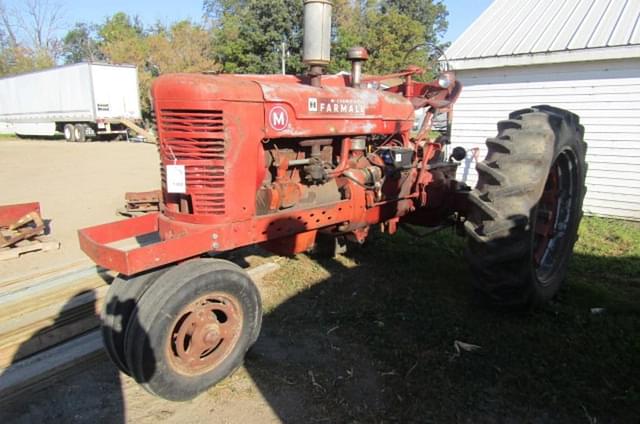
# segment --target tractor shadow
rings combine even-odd
[[[615,257],[575,254],[567,287],[556,300],[542,310],[517,315],[497,312],[474,300],[463,255],[464,240],[446,231],[418,240],[402,232],[394,237],[380,236],[334,259],[297,255],[259,285],[264,297],[265,310],[261,336],[245,358],[244,369],[189,403],[171,403],[145,394],[134,384],[123,393],[124,378],[104,356],[74,375],[58,379],[44,391],[22,397],[13,404],[0,404],[1,422],[102,422],[149,421],[179,422],[194,411],[193,420],[216,422],[222,411],[233,422],[264,422],[267,418],[243,421],[238,402],[258,403],[282,422],[303,423],[363,422],[584,423],[590,417],[602,422],[637,422],[640,409],[640,355],[640,257]]]
[[[405,234],[380,238],[337,259],[295,257],[291,265],[271,276],[262,289],[268,293],[281,285],[302,288],[297,294],[265,312],[261,336],[246,358],[245,367],[261,393],[282,422],[585,422],[586,416],[597,417],[598,422],[634,422],[640,414],[640,375],[632,371],[640,368],[640,283],[637,278],[640,262],[638,257],[610,258],[576,254],[567,287],[555,301],[540,311],[518,314],[496,312],[475,299],[468,283],[470,276],[462,256],[463,241],[445,232],[418,241]],[[590,308],[603,308],[603,312],[594,314]],[[476,350],[463,343],[480,346]]]
[[[86,312],[96,310],[96,294],[91,290],[78,293],[67,301],[51,324],[37,331],[27,340],[22,343],[13,356],[12,364],[0,378],[1,386],[11,381],[24,381],[17,385],[0,400],[0,422],[9,423],[61,422],[68,423],[88,422],[112,423],[116,424],[125,422],[124,398],[121,388],[121,380],[119,372],[102,354],[90,355],[72,363],[64,359],[75,348],[69,347],[66,353],[57,349],[56,343],[69,342],[67,332],[80,334],[84,331],[93,331],[100,321],[99,316]],[[57,354],[49,353],[56,350]]]

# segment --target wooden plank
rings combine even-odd
[[[62,266],[58,266],[50,268],[33,273],[22,275],[1,281],[0,282],[0,292],[11,289],[13,286],[23,284],[26,282],[33,284],[34,282],[43,281],[58,275],[62,275],[82,269],[88,269],[96,266],[89,260],[87,258],[86,260],[76,261],[68,263]]]
[[[99,317],[93,314],[88,314],[83,318],[74,320],[69,324],[59,328],[46,328],[29,337],[6,348],[3,348],[0,352],[0,367],[6,367],[27,357],[55,346],[61,343],[74,338],[81,334],[99,327],[100,323]]]
[[[18,315],[39,309],[51,304],[61,303],[85,291],[89,291],[106,285],[113,278],[110,272],[93,267],[53,277],[44,281],[32,282],[27,281],[12,286],[10,290],[0,293],[0,322],[10,319]]]
[[[7,285],[3,285],[0,290],[0,302],[9,301],[7,298],[20,296],[20,292],[25,296],[34,297],[45,291],[56,290],[82,278],[86,278],[94,276],[112,275],[108,271],[94,265],[71,270],[68,272],[63,272],[41,278],[31,279],[26,278],[11,281]]]
[[[10,302],[0,302],[0,321],[13,318],[21,314],[37,310],[47,305],[54,303],[59,303],[72,298],[88,291],[93,290],[106,285],[106,282],[100,278],[94,277],[95,278],[82,280],[76,283],[62,289],[58,292],[47,292],[39,296],[29,297],[21,297]]]
[[[20,255],[32,252],[37,252],[42,251],[42,252],[59,249],[60,243],[56,241],[51,241],[43,242],[37,241],[13,247],[3,248],[0,252],[0,261],[4,260],[17,259]]]
[[[1,324],[3,332],[0,336],[0,367],[4,367],[31,354],[48,348],[99,326],[99,316],[103,299],[109,287],[105,286],[99,289],[94,293],[89,293],[64,304],[62,308],[58,305],[33,312],[22,319],[18,317],[8,322]]]
[[[31,390],[37,389],[37,385],[41,387],[50,379],[70,371],[77,370],[78,365],[91,359],[102,355],[102,341],[100,332],[96,330],[86,334],[13,364],[10,366],[0,370],[0,404],[15,398]]]
[[[69,300],[44,306],[34,311],[27,313],[22,313],[9,319],[0,322],[0,345],[3,338],[8,336],[14,332],[38,323],[44,323],[45,321],[54,320],[56,316],[61,316],[69,311],[90,303],[97,305],[95,309],[98,313],[100,302],[97,301],[103,299],[108,289],[106,285],[90,292],[86,292]]]

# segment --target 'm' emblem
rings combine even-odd
[[[281,131],[287,128],[289,123],[289,119],[288,114],[285,108],[281,106],[276,106],[271,109],[269,116],[269,123],[272,128],[277,131]]]

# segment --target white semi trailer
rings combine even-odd
[[[127,133],[127,127],[140,129],[134,122],[141,119],[137,72],[135,66],[86,63],[79,63],[0,79],[0,122],[6,122],[11,124],[15,133],[24,136],[53,136],[58,132],[63,133],[67,141],[82,141],[99,136],[115,136]]]

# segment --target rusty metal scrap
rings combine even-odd
[[[133,216],[151,212],[159,212],[159,204],[162,197],[162,193],[161,190],[152,190],[154,191],[140,192],[129,192],[125,193],[125,206],[117,211],[119,214],[127,216]]]
[[[40,207],[38,203],[10,205],[0,207],[0,248],[10,247],[23,240],[27,240],[32,239],[37,236],[44,235],[45,231],[45,224],[40,215]]]

